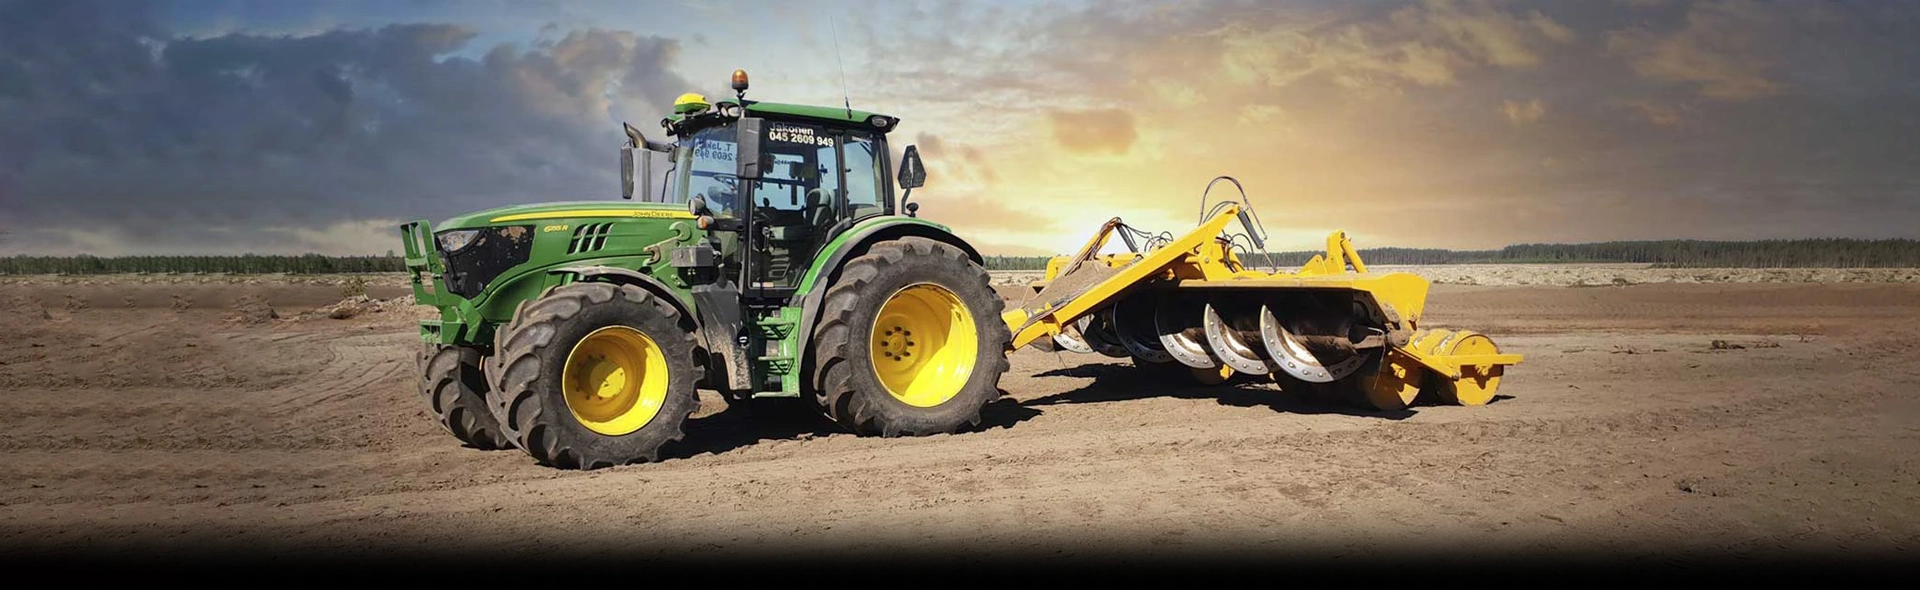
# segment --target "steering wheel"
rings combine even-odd
[[[706,202],[709,209],[714,215],[725,216],[731,215],[738,210],[737,193],[716,190],[709,193],[698,193],[694,196],[701,198]]]

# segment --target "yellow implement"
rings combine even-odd
[[[1407,272],[1371,273],[1343,231],[1330,234],[1324,251],[1293,272],[1266,272],[1243,265],[1226,227],[1238,218],[1256,247],[1261,242],[1241,203],[1223,202],[1192,231],[1137,250],[1129,234],[1121,234],[1133,252],[1097,255],[1117,231],[1133,231],[1117,218],[1107,221],[1077,253],[1051,259],[1044,279],[1033,283],[1035,295],[1002,315],[1012,334],[1009,351],[1038,343],[1044,348],[1131,358],[1136,365],[1185,365],[1201,383],[1217,383],[1233,373],[1270,377],[1385,410],[1404,409],[1424,391],[1447,403],[1478,406],[1492,400],[1505,366],[1520,363],[1521,355],[1500,353],[1489,337],[1472,331],[1426,330],[1419,327],[1430,282]]]

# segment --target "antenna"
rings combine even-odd
[[[843,99],[848,118],[851,119],[853,115],[850,105],[850,98],[847,93],[844,69],[844,64],[841,59],[840,50],[837,37],[837,28],[834,24],[834,20],[830,13],[829,18],[830,30],[833,36],[836,58],[836,62],[839,68],[843,91]]]

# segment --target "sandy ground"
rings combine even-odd
[[[6,338],[0,354],[0,554],[16,557],[89,553],[166,559],[208,555],[379,556],[421,551],[561,556],[580,549],[671,559],[881,554],[899,557],[1314,555],[1328,556],[1577,554],[1655,563],[1681,555],[1912,555],[1920,538],[1920,285],[1901,283],[1719,282],[1596,287],[1436,285],[1426,324],[1482,330],[1527,360],[1509,371],[1499,400],[1484,407],[1423,406],[1391,415],[1317,405],[1266,384],[1149,390],[1130,382],[1124,360],[1021,350],[980,432],[912,439],[854,438],[789,404],[729,408],[711,393],[669,461],[582,473],[544,469],[519,452],[464,449],[432,422],[414,388],[415,319],[427,310],[398,305],[340,320],[313,311],[341,299],[342,285],[325,279],[27,278],[0,280]],[[402,282],[387,275],[370,287],[376,300],[403,296]]]

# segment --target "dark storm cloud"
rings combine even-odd
[[[129,2],[0,0],[0,145],[0,226],[12,227],[16,243],[69,239],[65,229],[105,234],[132,247],[206,247],[209,235],[271,240],[285,228],[317,229],[375,219],[434,218],[483,207],[533,200],[616,196],[618,120],[628,119],[644,129],[687,83],[668,71],[678,49],[675,41],[596,30],[567,32],[522,48],[500,45],[477,59],[451,57],[475,36],[460,26],[423,24],[325,32],[308,36],[227,35],[201,39],[176,37],[156,24],[142,4]]]

